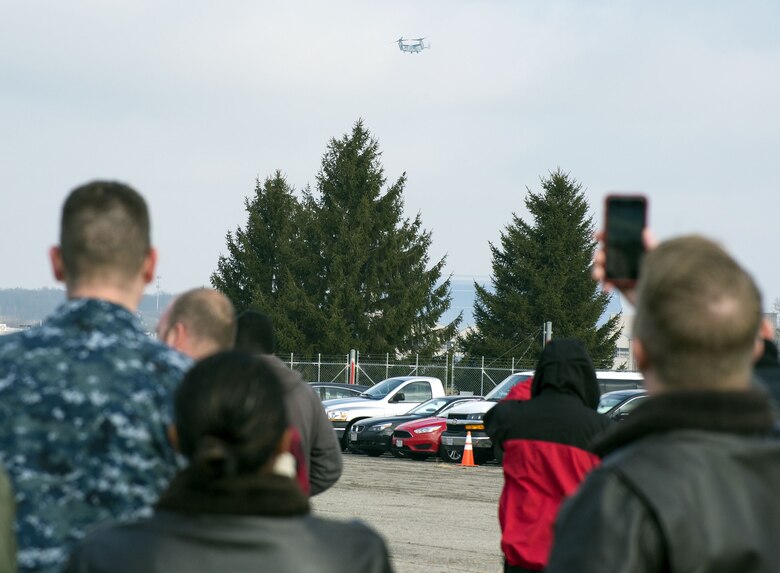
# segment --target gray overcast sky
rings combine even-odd
[[[407,172],[406,208],[409,216],[421,211],[425,227],[433,232],[432,258],[448,255],[448,271],[460,277],[490,275],[489,241],[495,242],[513,212],[523,216],[526,187],[539,190],[539,177],[560,166],[585,185],[598,223],[603,195],[612,190],[644,191],[650,198],[650,223],[661,238],[698,231],[718,239],[756,275],[768,306],[780,293],[780,266],[773,257],[780,200],[780,171],[776,166],[780,143],[780,3],[775,1],[713,2],[378,0],[177,2],[81,0],[50,2],[4,2],[0,17],[0,288],[53,286],[45,253],[56,240],[58,213],[64,196],[72,187],[96,177],[118,179],[134,185],[150,202],[163,291],[173,292],[208,283],[227,231],[245,223],[243,198],[253,192],[254,182],[280,168],[297,189],[314,182],[328,139],[346,133],[359,116],[379,139],[388,180]],[[432,48],[419,55],[401,53],[393,39],[429,35]]]

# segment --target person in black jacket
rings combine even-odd
[[[505,557],[505,572],[512,573],[544,570],[552,544],[553,525],[560,503],[573,492],[588,472],[599,463],[599,458],[588,449],[593,438],[610,426],[608,418],[597,413],[600,392],[593,364],[584,345],[576,339],[555,339],[547,344],[535,369],[530,401],[507,400],[499,403],[485,415],[485,428],[492,441],[500,445],[504,452],[502,464],[505,480],[499,504],[499,516],[502,532],[501,546]]]
[[[626,420],[599,439],[593,450],[604,457],[601,465],[588,476],[575,496],[564,504],[558,516],[548,573],[592,572],[673,573],[767,573],[777,571],[780,560],[779,536],[780,504],[776,486],[780,481],[780,442],[772,438],[773,416],[767,391],[752,385],[752,365],[762,347],[758,339],[762,300],[753,279],[719,246],[701,237],[684,237],[664,243],[646,255],[636,292],[637,310],[634,323],[634,355],[651,397]],[[596,258],[596,275],[603,273],[603,252]]]
[[[392,570],[384,540],[364,524],[321,519],[310,514],[309,501],[290,476],[279,470],[278,460],[288,451],[290,431],[284,406],[284,386],[269,359],[233,351],[210,356],[194,366],[186,375],[175,396],[175,441],[190,465],[178,473],[157,502],[153,517],[130,523],[106,525],[90,533],[75,549],[64,572],[69,573],[202,573],[220,571],[235,573],[266,571],[278,573],[388,573]]]

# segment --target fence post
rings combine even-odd
[[[449,393],[448,392],[448,375],[449,357],[449,353],[445,353],[445,362],[444,375],[445,381],[444,379],[445,394]]]
[[[293,369],[294,361],[294,353],[291,352],[290,363],[290,367],[291,371]]]
[[[452,375],[451,379],[453,392],[455,391],[455,358],[453,353],[452,370]]]
[[[482,356],[481,363],[481,388],[480,395],[484,396],[484,373],[485,375],[484,368],[484,356]]]
[[[514,374],[515,370],[515,359],[513,356],[512,358],[511,373]]]
[[[389,353],[386,353],[386,372],[385,379],[389,378]]]
[[[359,368],[360,361],[359,356],[360,352],[356,350],[356,357],[355,378],[355,383],[358,384],[360,379],[360,366]]]
[[[318,353],[317,370],[317,380],[321,382],[321,353]]]
[[[415,375],[419,375],[419,354],[416,354],[415,369]]]

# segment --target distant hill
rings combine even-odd
[[[0,322],[15,327],[39,323],[65,301],[65,291],[61,289],[50,288],[34,289],[15,289],[0,289]],[[159,316],[170,301],[175,295],[167,293],[160,293],[158,310],[158,296],[145,294],[138,308],[138,314],[147,330],[152,331],[156,326]]]
[[[462,329],[468,326],[474,325],[473,308],[476,297],[476,292],[473,279],[457,279],[453,278],[451,281],[452,297],[452,303],[450,309],[441,316],[440,323],[446,324],[455,319],[459,312],[463,311],[463,318],[460,327]],[[619,295],[613,295],[607,308],[598,322],[599,325],[603,324],[611,315],[621,311],[621,303]],[[492,286],[489,279],[479,277],[478,282],[492,292]]]
[[[39,289],[16,289],[0,289],[0,322],[14,327],[31,324],[37,324],[55,310],[65,299],[64,289],[43,288]],[[463,319],[460,326],[461,329],[474,324],[473,309],[476,293],[473,279],[455,279],[451,280],[452,302],[450,309],[441,316],[440,323],[446,324],[455,319],[459,312],[463,312]],[[139,315],[148,330],[152,331],[156,326],[159,316],[175,295],[168,293],[159,293],[159,309],[157,296],[150,294],[144,296],[139,307]],[[599,323],[601,325],[610,315],[621,311],[620,298],[615,294]],[[485,285],[490,288],[489,280],[483,279]]]

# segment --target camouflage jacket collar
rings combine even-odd
[[[66,327],[70,326],[88,330],[99,330],[109,332],[123,331],[130,330],[144,333],[144,329],[139,319],[126,307],[100,299],[88,298],[69,299],[59,306],[51,316],[47,319],[46,324],[50,326]]]

